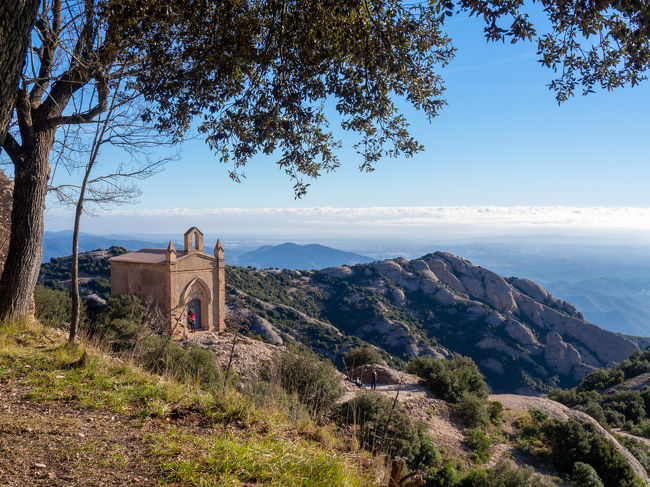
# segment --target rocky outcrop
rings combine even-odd
[[[607,366],[625,359],[637,350],[636,345],[627,338],[602,329],[585,321],[582,315],[571,305],[552,296],[538,284],[527,279],[515,278],[506,279],[491,271],[473,265],[468,261],[445,252],[437,252],[413,261],[397,260],[387,260],[370,264],[370,268],[402,289],[406,296],[409,292],[423,292],[437,304],[449,308],[465,307],[463,312],[467,322],[483,322],[494,330],[477,341],[475,346],[482,350],[490,349],[515,357],[520,361],[537,363],[537,371],[550,371],[578,380],[596,367]],[[408,306],[403,299],[395,299],[395,304],[402,307]],[[493,361],[486,361],[492,370],[498,370]]]
[[[268,342],[275,345],[283,345],[283,339],[272,324],[268,320],[256,315],[251,318],[251,331],[256,334],[261,336],[263,338]]]
[[[547,364],[555,371],[565,375],[569,375],[575,365],[581,363],[581,356],[577,349],[571,345],[564,342],[560,334],[554,331],[550,331],[546,338],[546,344],[544,356]]]
[[[499,314],[506,317],[505,332],[519,346],[530,349],[541,346],[545,348],[544,357],[547,366],[558,373],[579,379],[595,367],[606,366],[624,359],[637,350],[636,345],[627,338],[602,329],[584,320],[582,316],[573,306],[552,296],[539,285],[527,279],[515,278],[506,279],[488,270],[472,265],[467,261],[447,253],[437,252],[417,261],[426,263],[429,269],[435,276],[425,287],[434,298],[439,294],[431,293],[433,281],[445,286],[444,293],[454,292],[468,303],[478,301],[488,305]],[[448,304],[453,300],[446,296],[440,303]],[[581,344],[576,346],[569,344],[567,340]],[[544,339],[544,343],[540,343],[536,334]],[[469,312],[473,312],[473,307],[468,307]]]
[[[555,298],[535,282],[517,277],[506,278],[449,253],[435,252],[414,260],[390,259],[367,264],[329,268],[309,274],[296,274],[294,284],[288,284],[288,294],[306,301],[312,299],[316,313],[306,312],[291,308],[300,321],[295,327],[286,324],[287,313],[283,313],[283,333],[309,345],[312,335],[322,351],[324,344],[317,329],[331,337],[333,332],[342,348],[329,350],[330,357],[352,346],[347,337],[354,337],[381,348],[403,360],[424,354],[441,356],[450,351],[473,357],[496,391],[540,390],[547,386],[572,386],[596,367],[610,366],[627,358],[639,348],[626,337],[604,330],[589,322],[570,304]],[[266,304],[258,298],[257,305],[268,311],[266,318],[271,326],[278,327],[269,314],[287,308],[289,302]],[[293,328],[304,330],[305,326],[314,331],[294,333]],[[266,271],[255,271],[257,278],[263,279]]]
[[[646,486],[650,485],[650,478],[641,463],[604,428],[594,419],[586,413],[572,409],[555,401],[546,398],[507,394],[500,395],[491,395],[490,400],[501,402],[504,407],[515,411],[527,411],[533,409],[540,410],[552,418],[557,418],[563,420],[567,420],[571,419],[583,423],[587,423],[592,424],[598,434],[604,437],[613,444],[618,451],[624,456],[635,473],[643,482]]]
[[[335,278],[343,278],[348,277],[353,274],[352,269],[348,266],[338,266],[336,267],[332,267],[320,270],[319,272],[330,277]]]
[[[232,332],[218,333],[209,332],[190,334],[180,339],[181,343],[187,342],[194,343],[211,351],[217,361],[224,369],[231,365],[239,379],[238,384],[250,384],[264,375],[272,366],[274,359],[274,354],[280,352],[282,348],[240,335],[234,336]],[[233,340],[235,345],[233,349]]]

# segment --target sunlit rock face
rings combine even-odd
[[[327,268],[319,271],[232,269],[232,300],[261,319],[255,320],[256,332],[271,343],[298,341],[335,361],[353,347],[370,345],[381,349],[397,363],[422,355],[446,358],[456,352],[470,357],[479,365],[493,391],[537,393],[551,386],[573,386],[591,370],[625,360],[639,348],[627,337],[604,330],[589,322],[570,304],[555,298],[538,284],[526,279],[502,276],[449,253],[435,252],[411,261],[401,258],[391,259],[365,264]]]

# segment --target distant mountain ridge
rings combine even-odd
[[[261,269],[272,268],[311,270],[340,265],[352,265],[371,262],[373,258],[350,252],[344,251],[317,244],[311,244],[303,245],[288,242],[278,245],[265,245],[255,250],[243,254],[230,260],[231,265],[249,266]]]
[[[166,248],[169,239],[162,237],[148,239],[135,237],[110,235],[100,235],[80,233],[79,242],[79,252],[83,252],[101,249],[107,249],[112,246],[120,246],[130,250],[137,250],[143,248]],[[71,255],[72,231],[68,230],[56,232],[44,231],[42,261],[47,262],[54,257],[66,257]]]

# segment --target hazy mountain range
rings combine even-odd
[[[288,242],[278,245],[265,245],[253,251],[245,253],[230,260],[230,265],[249,266],[260,269],[271,268],[312,270],[339,265],[351,265],[371,262],[375,259],[355,253],[343,251],[317,244],[300,245]]]
[[[247,239],[223,239],[228,264],[262,268],[314,269],[346,264],[364,263],[389,257],[405,256],[411,258],[436,250],[445,250],[468,259],[473,264],[491,269],[502,275],[526,277],[540,283],[555,296],[570,302],[590,321],[610,330],[636,336],[650,336],[650,249],[642,245],[599,244],[575,239],[566,241],[537,239],[504,238],[488,241],[465,241],[430,244],[392,241],[365,241],[335,242],[347,250],[341,250],[318,244],[303,245],[287,243],[276,245],[264,245],[264,241]],[[165,247],[171,239],[178,248],[183,246],[178,235],[147,235],[142,237],[126,235],[97,235],[81,233],[80,238],[80,252],[118,245],[133,250],[149,247]],[[43,256],[44,263],[53,257],[70,255],[71,231],[45,232]],[[206,235],[206,252],[215,244],[217,238]]]

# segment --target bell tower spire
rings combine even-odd
[[[170,240],[169,244],[166,250],[166,262],[171,263],[175,263],[177,259],[176,249],[175,248],[171,240]]]

